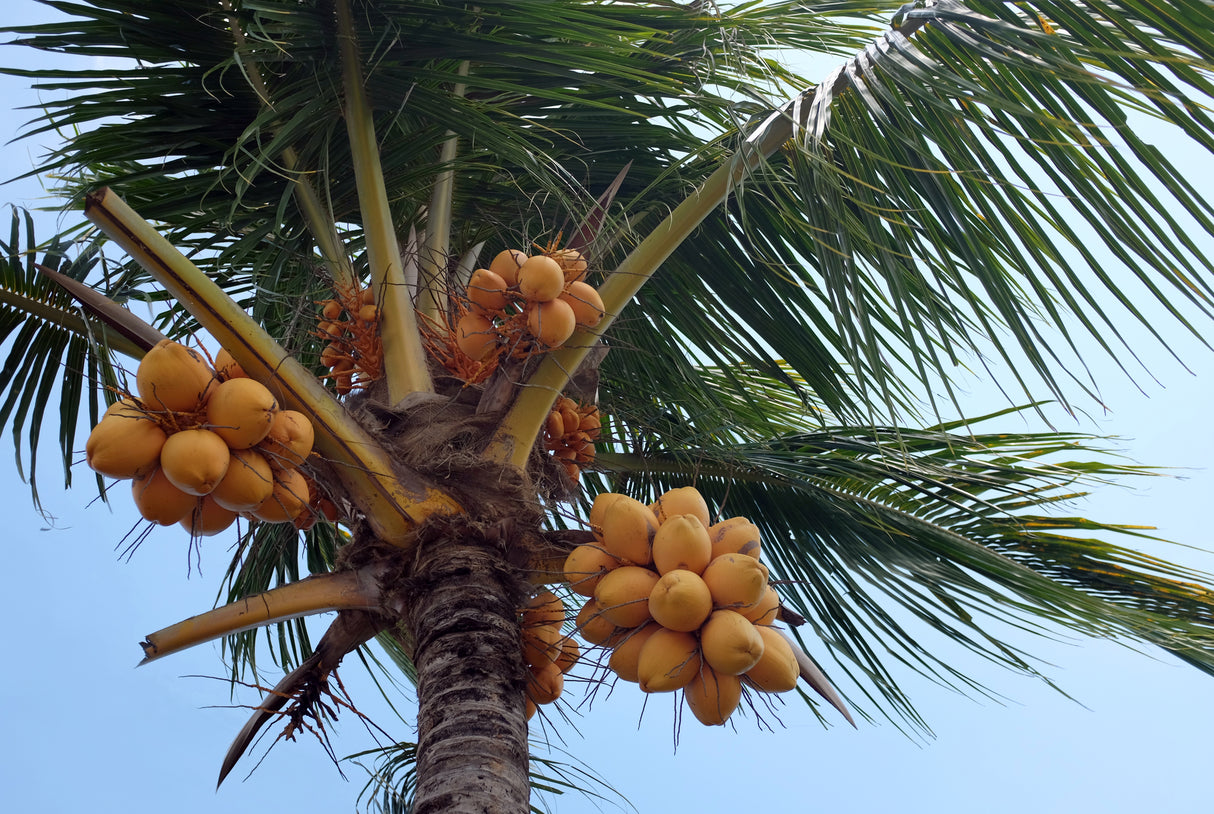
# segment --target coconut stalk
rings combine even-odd
[[[489,460],[524,466],[556,399],[593,346],[661,265],[713,211],[726,201],[738,185],[765,162],[768,157],[793,136],[795,128],[794,114],[808,108],[815,91],[811,90],[788,102],[755,129],[740,148],[646,236],[609,276],[598,291],[604,305],[605,316],[596,327],[579,329],[562,347],[547,354],[516,398],[484,453]]]
[[[346,106],[344,111],[373,287],[380,312],[380,326],[384,357],[384,370],[390,404],[398,405],[412,392],[433,393],[433,386],[417,320],[404,278],[404,265],[389,206],[372,111],[364,89],[357,41],[348,0],[334,0],[344,93]]]
[[[419,476],[394,465],[386,450],[345,412],[341,404],[318,382],[315,376],[279,345],[217,285],[108,188],[87,196],[85,215],[115,241],[177,299],[222,346],[228,350],[247,373],[273,390],[282,404],[307,416],[315,429],[317,451],[332,462],[345,494],[364,514],[380,539],[408,548],[412,529],[432,514],[458,512],[461,508],[448,496]]]
[[[145,352],[141,343],[126,336],[120,331],[108,329],[105,320],[95,320],[83,317],[78,313],[28,296],[0,288],[0,304],[19,310],[35,318],[54,325],[83,337],[101,337],[105,345],[110,349],[135,359],[141,358]],[[122,309],[116,304],[111,302],[114,308]]]
[[[375,610],[380,607],[381,593],[378,580],[368,567],[357,571],[325,574],[309,577],[229,604],[189,618],[148,635],[141,644],[145,653],[141,665],[223,636],[308,615],[341,610]]]
[[[298,154],[294,147],[288,146],[283,150],[281,158],[284,167],[292,177],[293,192],[300,211],[314,240],[335,292],[344,299],[349,298],[358,287],[358,280],[349,261],[332,216],[306,175],[300,170]],[[236,47],[236,55],[249,82],[264,108],[274,110],[270,92],[257,62],[241,60],[242,52],[247,52],[247,39],[235,16],[235,12],[229,0],[221,0],[221,7],[229,14],[228,21]]]

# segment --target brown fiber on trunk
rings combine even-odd
[[[525,585],[506,559],[509,536],[504,524],[480,526],[454,520],[420,543],[409,589],[408,625],[416,643],[414,659],[418,674],[418,763],[415,814],[525,814],[529,807],[527,724],[524,715],[524,675],[516,610],[523,601]]]

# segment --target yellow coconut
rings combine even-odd
[[[474,311],[485,314],[502,311],[510,302],[507,292],[508,286],[502,276],[491,270],[482,268],[474,271],[470,278],[467,288],[467,296],[472,305]]]
[[[100,474],[119,479],[136,478],[149,472],[157,466],[167,435],[153,416],[146,414],[129,401],[119,401],[111,405],[90,434],[86,443],[86,459],[89,466]]]
[[[651,636],[663,628],[655,622],[650,622],[624,634],[616,645],[608,661],[608,667],[622,679],[635,683],[639,681],[637,671],[641,649]]]
[[[652,570],[638,566],[622,566],[605,574],[596,587],[594,597],[601,609],[601,614],[618,627],[633,628],[649,620],[649,597],[660,577]]]
[[[702,576],[712,593],[715,607],[736,610],[741,610],[752,607],[761,599],[767,586],[768,571],[765,565],[750,556],[735,553],[722,555],[713,559],[703,571]]]
[[[564,637],[560,643],[561,652],[556,659],[555,662],[562,673],[568,673],[580,658],[581,652],[580,648],[575,639],[568,637]]]
[[[602,608],[594,598],[590,598],[583,606],[576,617],[575,623],[579,634],[586,641],[591,644],[613,647],[620,639],[624,632],[602,614]]]
[[[230,527],[235,521],[238,515],[234,512],[219,505],[212,499],[211,495],[196,499],[195,507],[180,521],[180,525],[193,537],[212,536],[220,533]]]
[[[527,261],[528,257],[526,253],[516,249],[507,249],[498,253],[490,264],[489,270],[500,276],[510,287],[518,284],[518,276],[520,267]]]
[[[183,492],[168,481],[160,467],[156,467],[149,473],[132,481],[132,492],[135,504],[141,515],[147,520],[160,525],[168,526],[179,522],[192,511],[197,501],[197,497]]]
[[[490,355],[498,340],[498,336],[491,320],[484,315],[474,312],[468,312],[459,319],[455,328],[456,341],[458,346],[467,356],[475,361],[481,361]]]
[[[570,587],[574,592],[583,596],[593,596],[595,588],[603,575],[619,566],[620,561],[598,544],[583,544],[573,549],[565,560],[563,574]]]
[[[650,594],[648,608],[650,615],[663,626],[674,631],[689,632],[699,629],[712,612],[712,598],[707,586],[697,574],[692,571],[675,569],[668,572],[659,579]]]
[[[713,525],[708,530],[712,545],[712,554],[713,558],[729,553],[740,553],[759,559],[761,552],[759,528],[744,517],[733,517]]]
[[[235,378],[224,382],[215,387],[207,403],[207,419],[209,428],[223,439],[231,449],[248,449],[262,441],[269,432],[278,411],[278,402],[270,391],[261,383],[249,378]]]
[[[526,692],[528,698],[538,705],[550,704],[557,700],[563,691],[564,677],[559,668],[550,660],[529,670]]]
[[[588,517],[588,521],[591,529],[596,535],[602,542],[602,524],[607,508],[616,501],[627,496],[611,492],[603,492],[595,496]]]
[[[756,629],[764,642],[764,653],[758,662],[745,673],[746,680],[756,688],[766,692],[786,692],[796,687],[799,676],[799,667],[794,653],[790,644],[776,628],[759,626]]]
[[[574,334],[576,326],[576,317],[572,308],[567,302],[560,299],[530,304],[527,310],[528,326],[530,333],[544,345],[550,348],[559,347]]]
[[[664,523],[670,517],[689,514],[694,516],[707,528],[710,524],[711,514],[704,498],[695,487],[687,486],[669,490],[660,496],[656,502],[655,512],[660,522]]]
[[[638,682],[643,692],[668,692],[683,688],[698,674],[702,666],[697,638],[690,633],[659,628],[642,646],[637,667]]]
[[[551,258],[543,255],[537,255],[527,259],[519,268],[517,278],[520,294],[530,302],[550,302],[556,300],[563,290],[565,283],[564,272],[559,263]]]
[[[269,497],[273,489],[273,470],[264,456],[253,450],[233,450],[226,474],[209,495],[219,506],[235,512],[252,511]]]
[[[239,363],[237,363],[228,350],[221,348],[216,355],[214,361],[216,377],[221,381],[225,381],[236,378],[248,378],[247,374]]]
[[[170,340],[162,340],[142,358],[136,373],[136,384],[141,401],[152,409],[191,412],[199,409],[207,396],[210,388],[215,380],[210,366],[200,353]]]
[[[549,255],[561,266],[566,282],[570,283],[581,280],[585,277],[588,270],[588,262],[578,250],[569,248],[552,251]]]
[[[777,621],[781,602],[779,596],[773,586],[768,584],[761,599],[752,607],[739,610],[742,615],[755,625],[772,625]]]
[[[605,308],[602,300],[595,288],[585,282],[577,281],[569,284],[561,294],[559,299],[568,303],[574,312],[577,326],[596,327],[605,315]]]
[[[174,433],[168,437],[161,451],[161,466],[166,477],[181,491],[198,496],[207,495],[222,480],[230,465],[230,449],[219,435],[207,429],[192,429]]]
[[[725,675],[739,675],[752,668],[760,659],[764,650],[764,641],[754,625],[737,612],[729,610],[717,610],[712,613],[699,632],[704,661],[718,672]]]
[[[292,522],[306,507],[310,498],[309,489],[306,478],[298,469],[276,471],[274,487],[269,497],[253,510],[253,517],[268,522]]]
[[[654,565],[661,574],[665,574],[673,570],[680,569],[700,574],[712,559],[711,553],[712,547],[708,532],[695,515],[676,515],[667,518],[655,533],[652,546],[652,556]]]
[[[275,469],[293,469],[303,464],[311,453],[314,441],[314,428],[305,414],[293,410],[279,410],[276,414],[267,435],[258,446],[258,450]]]
[[[632,498],[621,496],[606,507],[602,522],[602,537],[605,548],[618,558],[637,565],[646,565],[652,561],[652,542],[659,525],[657,519],[647,506]]]
[[[708,726],[723,725],[736,709],[740,702],[742,683],[738,676],[722,675],[707,666],[684,687],[684,697],[688,707],[701,723]]]

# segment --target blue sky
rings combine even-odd
[[[1017,641],[1053,666],[1046,671],[1075,701],[1038,682],[969,660],[961,665],[1005,699],[975,701],[909,676],[905,680],[936,737],[915,741],[881,720],[852,729],[828,709],[825,728],[795,699],[784,707],[773,732],[744,717],[732,728],[705,730],[689,719],[675,751],[669,697],[645,698],[626,684],[575,713],[576,728],[557,717],[544,732],[559,746],[589,764],[642,812],[694,807],[707,812],[734,810],[761,801],[780,810],[1040,812],[1174,810],[1206,806],[1213,680],[1159,652],[1138,653],[1116,643],[1068,638],[1061,642],[1024,635]],[[214,782],[220,759],[247,712],[230,706],[258,702],[254,691],[230,699],[217,646],[208,646],[137,669],[142,635],[212,606],[233,540],[229,535],[207,539],[193,568],[179,529],[156,529],[127,563],[119,557],[122,539],[136,527],[136,515],[120,484],[110,507],[95,501],[86,468],[77,466],[78,488],[68,494],[55,489],[55,449],[45,448],[40,486],[50,521],[33,511],[13,466],[11,437],[0,439],[0,471],[9,521],[9,693],[0,715],[0,786],[11,811],[152,811],[170,807],[180,814],[266,810],[351,810],[365,776],[357,766],[345,765],[346,783],[315,741],[279,744],[247,781],[248,762],[216,793]],[[1140,391],[1095,351],[1089,356],[1110,412],[1059,427],[1119,435],[1118,448],[1135,461],[1176,468],[1175,476],[1102,491],[1075,510],[1106,521],[1156,524],[1162,537],[1209,549],[1208,507],[1214,486],[1208,467],[1214,448],[1208,428],[1214,355],[1162,322],[1192,373],[1141,336],[1142,359],[1160,381],[1139,376]],[[411,699],[402,692],[404,722],[394,718],[355,662],[340,673],[359,707],[396,736],[411,738]],[[0,151],[0,179],[28,171],[49,139],[6,143]],[[349,714],[333,730],[333,748],[342,756],[373,746],[371,735]],[[0,202],[46,205],[36,181],[0,187]],[[21,81],[0,77],[0,97],[9,109],[37,102]],[[1182,548],[1150,550],[1214,571],[1214,556]],[[5,20],[39,20],[43,12],[30,0],[8,0]],[[1209,166],[1210,159],[1163,135],[1158,143],[1196,166]],[[30,113],[16,112],[0,118],[0,144],[15,136]],[[976,382],[972,414],[1000,406],[998,398]],[[595,803],[568,795],[552,804],[560,812],[595,811]],[[40,218],[44,237],[54,229],[55,215]],[[25,57],[5,48],[3,63]]]

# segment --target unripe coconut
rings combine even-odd
[[[659,579],[650,594],[648,608],[650,615],[661,625],[674,631],[691,632],[699,629],[712,612],[712,598],[707,586],[697,574],[691,571],[675,569],[668,572]]]
[[[269,431],[257,448],[274,469],[293,469],[303,464],[312,451],[315,435],[314,428],[305,414],[293,410],[279,410],[275,415]]]
[[[776,628],[762,626],[755,628],[764,641],[764,653],[758,662],[745,673],[746,680],[759,690],[767,692],[786,692],[796,687],[799,676],[799,666],[790,644]]]
[[[297,469],[276,471],[274,487],[269,497],[253,510],[253,516],[266,522],[291,522],[306,508],[310,498],[308,483],[304,475]]]
[[[497,254],[489,266],[489,270],[500,276],[508,286],[518,285],[519,268],[529,259],[526,253],[516,249],[506,249]]]
[[[208,496],[220,506],[235,512],[252,511],[269,497],[274,487],[273,471],[267,460],[259,453],[253,450],[232,450],[228,469],[224,476]]]
[[[563,574],[572,591],[583,596],[593,596],[595,589],[603,575],[619,566],[621,562],[600,545],[592,544],[583,544],[573,549],[565,560]]]
[[[575,622],[578,632],[584,640],[591,644],[614,647],[626,632],[622,630],[602,614],[602,608],[592,596],[583,606],[576,617]]]
[[[535,703],[541,705],[552,703],[557,700],[563,691],[564,677],[559,668],[551,660],[537,666],[529,672],[525,695]]]
[[[182,412],[192,412],[200,408],[214,380],[214,376],[208,363],[200,353],[168,339],[159,341],[143,358],[137,368],[136,379],[137,389],[142,402],[154,410],[168,410]]]
[[[237,513],[218,505],[211,497],[211,495],[196,499],[195,507],[180,521],[180,525],[188,531],[191,537],[213,536],[222,532],[232,525],[237,517]]]
[[[549,254],[561,267],[567,283],[583,280],[588,270],[588,262],[577,249],[566,248],[553,251]]]
[[[204,429],[192,429],[174,433],[168,437],[161,451],[161,467],[171,483],[183,492],[197,496],[209,494],[223,478],[229,468],[231,453],[223,439],[214,432]]]
[[[738,611],[754,625],[772,625],[777,621],[781,602],[779,596],[773,586],[768,584],[761,599],[752,608],[744,608]]]
[[[588,517],[589,525],[600,541],[602,541],[602,525],[606,510],[611,504],[626,496],[619,493],[603,492],[595,496]]]
[[[270,391],[261,383],[249,378],[237,378],[221,383],[215,388],[207,403],[207,418],[209,429],[221,437],[231,449],[238,450],[251,448],[263,440],[270,430],[278,410],[278,402]]]
[[[704,570],[702,576],[712,593],[715,607],[740,610],[752,607],[761,599],[767,585],[768,570],[764,565],[752,557],[734,553],[714,558]]]
[[[490,355],[498,340],[498,336],[491,320],[481,314],[470,311],[458,320],[455,330],[457,345],[468,357],[475,361],[481,361]]]
[[[736,709],[740,702],[742,683],[738,676],[722,675],[706,666],[684,689],[684,697],[688,707],[701,723],[708,726],[723,725]]]
[[[657,519],[647,506],[632,498],[622,496],[609,504],[604,512],[602,524],[602,537],[605,548],[616,557],[637,565],[646,565],[652,561],[652,542],[659,525]]]
[[[576,328],[576,319],[574,311],[567,301],[557,300],[530,304],[527,311],[528,329],[543,345],[552,348],[558,347],[572,336]]]
[[[637,627],[649,619],[649,597],[660,577],[654,572],[641,566],[621,566],[603,576],[596,588],[594,597],[601,609],[601,614],[618,627],[632,628]]]
[[[697,639],[690,633],[659,628],[645,643],[641,650],[638,665],[638,682],[643,692],[669,692],[685,687],[701,670],[702,662]]]
[[[236,378],[248,378],[247,374],[239,363],[237,363],[228,350],[221,348],[216,355],[214,362],[216,377],[221,381],[225,381]]]
[[[91,432],[86,443],[86,461],[93,470],[105,476],[122,479],[134,478],[144,475],[156,467],[167,435],[157,421],[128,401],[119,401],[109,407],[101,419]]]
[[[527,259],[518,270],[517,278],[520,294],[530,302],[550,302],[556,300],[563,290],[565,283],[564,273],[559,263],[551,258],[543,255],[537,255]]]
[[[159,525],[168,526],[179,522],[192,511],[197,501],[197,497],[183,492],[170,483],[159,466],[148,473],[132,482],[132,492],[135,504],[143,518]]]
[[[568,637],[564,637],[560,643],[561,652],[556,659],[555,662],[562,673],[568,673],[580,658],[581,652],[580,647],[574,638]]]
[[[659,573],[664,574],[677,569],[685,570],[700,574],[712,559],[711,553],[712,547],[708,532],[695,515],[676,515],[665,520],[655,533],[652,546],[652,554],[653,562]]]
[[[695,487],[687,486],[669,490],[660,496],[656,502],[655,513],[660,523],[664,523],[669,518],[680,515],[694,515],[707,528],[711,521],[711,514],[704,498]]]
[[[737,612],[729,610],[717,610],[712,613],[699,633],[703,656],[708,665],[723,675],[739,675],[752,668],[760,659],[764,651],[764,641],[754,625]]]
[[[709,528],[709,536],[712,542],[712,554],[713,558],[729,553],[739,553],[759,559],[761,554],[760,535],[759,529],[745,517],[733,517],[715,524]]]
[[[506,308],[510,301],[507,292],[508,286],[502,276],[488,269],[481,268],[474,271],[470,278],[466,292],[474,311],[483,314],[500,311]]]
[[[605,308],[602,300],[596,289],[584,282],[576,281],[569,284],[558,299],[568,303],[574,312],[577,326],[596,327],[605,315]]]
[[[627,633],[615,647],[608,661],[608,667],[622,679],[634,683],[638,683],[638,676],[637,671],[641,649],[651,636],[663,628],[655,622],[649,622],[643,626]]]

